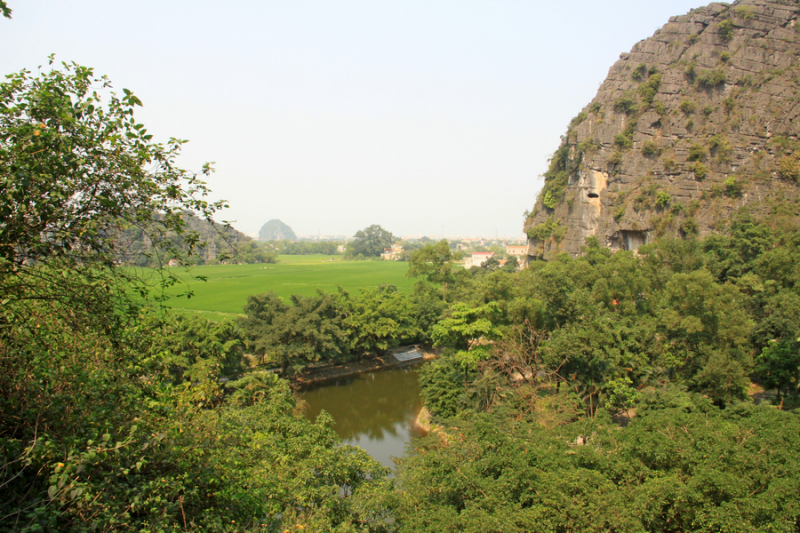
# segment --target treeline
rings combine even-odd
[[[402,342],[424,342],[431,326],[436,320],[443,307],[418,294],[412,295],[398,292],[392,284],[369,290],[363,290],[356,296],[341,290],[335,294],[321,293],[313,297],[294,296],[288,304],[272,293],[250,296],[244,309],[246,317],[238,321],[250,353],[260,358],[262,362],[279,365],[285,378],[316,362],[340,363],[380,354]]]
[[[442,428],[402,461],[397,482],[405,495],[397,500],[397,513],[404,517],[402,531],[796,531],[800,524],[800,455],[788,445],[800,429],[797,415],[789,410],[799,405],[800,359],[800,299],[798,295],[800,240],[793,212],[780,205],[762,222],[743,212],[732,221],[726,233],[699,239],[664,241],[630,252],[612,253],[590,238],[580,258],[559,257],[549,263],[536,263],[517,276],[495,272],[480,278],[464,278],[449,289],[453,301],[433,329],[433,341],[446,349],[444,355],[422,369],[423,400]],[[754,405],[749,394],[767,389],[773,405]]]
[[[344,241],[299,241],[279,240],[277,241],[269,241],[265,244],[275,250],[278,254],[287,255],[309,255],[313,254],[332,255],[342,255],[338,250],[339,246],[344,244]]]

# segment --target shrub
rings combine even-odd
[[[588,154],[593,154],[597,152],[601,146],[600,141],[593,137],[592,137],[578,143],[577,147],[577,151]]]
[[[552,214],[546,221],[527,231],[528,237],[532,240],[544,241],[555,235],[559,241],[565,234],[567,227],[562,225],[561,221],[555,221]]]
[[[550,160],[549,169],[544,173],[545,185],[541,194],[543,201],[550,192],[551,202],[556,202],[561,200],[564,196],[569,180],[569,176],[576,170],[578,163],[569,158],[570,148],[569,143],[563,142]]]
[[[663,160],[664,166],[664,170],[669,173],[672,172],[676,171],[678,168],[678,163],[673,159],[666,158]]]
[[[620,151],[616,151],[606,159],[607,164],[617,165],[621,163],[622,161],[622,155]]]
[[[696,108],[696,104],[692,101],[685,98],[681,103],[679,108],[683,114],[689,115],[695,112]]]
[[[648,140],[643,143],[642,150],[642,154],[647,157],[652,156],[656,156],[658,153],[658,148],[657,143],[651,140]]]
[[[797,156],[792,156],[790,157],[783,157],[779,163],[778,173],[781,178],[788,181],[796,182],[800,181],[800,163],[797,158]]]
[[[734,108],[736,104],[735,105],[735,100],[731,95],[723,100],[723,104],[727,113],[730,113]]]
[[[710,116],[714,111],[714,108],[710,106],[706,106],[703,110],[703,115],[706,117]]]
[[[726,64],[730,59],[730,53],[726,51],[727,52],[723,52],[720,57],[721,61],[725,62]]]
[[[584,121],[588,118],[588,116],[586,112],[580,112],[577,116],[572,119],[568,127],[569,131],[570,130]]]
[[[705,178],[707,172],[707,168],[703,163],[698,161],[691,168],[692,172],[694,173],[696,178],[701,180]]]
[[[641,97],[643,102],[647,105],[651,104],[660,86],[662,78],[661,74],[652,74],[647,82],[642,83],[638,88],[638,92]]]
[[[696,66],[696,62],[695,61],[691,61],[687,66],[687,67],[684,72],[684,73],[688,79],[693,80],[696,74],[695,70]]]
[[[638,92],[644,105],[648,106],[652,103],[657,92],[657,90],[651,87],[646,84],[642,84],[638,89]]]
[[[699,34],[692,34],[688,37],[688,41],[690,45],[695,44],[699,39]]]
[[[550,209],[554,209],[558,202],[558,199],[553,195],[551,191],[547,191],[544,196],[543,203],[546,207]]]
[[[603,105],[599,102],[593,102],[589,107],[589,112],[594,113],[599,113]]]
[[[658,115],[663,116],[667,114],[667,110],[666,107],[663,102],[657,100],[654,104],[654,109],[655,111]]]
[[[671,198],[668,192],[662,191],[658,191],[656,198],[656,206],[660,209],[664,209],[669,205]]]
[[[561,221],[558,221],[554,227],[552,233],[553,238],[556,243],[560,243],[566,235],[569,228],[565,225],[562,225]]]
[[[636,81],[641,81],[647,71],[647,64],[641,63],[633,70],[632,75],[632,79]]]
[[[725,137],[721,134],[717,134],[709,138],[709,147],[711,152],[717,154],[721,159],[725,159],[728,155],[732,149],[731,145]]]
[[[700,161],[705,159],[706,153],[705,149],[701,144],[695,143],[690,146],[688,156],[688,161]]]
[[[749,5],[744,5],[742,6],[737,6],[734,10],[737,17],[740,17],[745,20],[749,20],[755,17],[755,10],[753,6]]]
[[[632,147],[632,140],[627,136],[622,133],[620,133],[615,136],[614,141],[615,145],[621,149],[628,149]]]
[[[686,236],[691,235],[697,235],[699,230],[697,222],[692,218],[688,218],[682,222],[680,228],[681,232]]]
[[[732,21],[729,19],[725,19],[718,24],[717,28],[721,39],[725,42],[729,42],[732,38],[734,29]]]
[[[629,115],[635,113],[638,109],[638,104],[636,100],[629,95],[625,95],[617,99],[614,104],[614,110],[619,113],[623,113]]]
[[[734,176],[730,176],[724,181],[725,190],[725,194],[730,197],[734,198],[740,196],[743,188],[741,183],[738,182]]]
[[[724,71],[718,69],[710,70],[704,71],[698,75],[695,81],[698,88],[710,89],[726,83],[727,77]]]
[[[645,210],[649,210],[651,206],[651,197],[645,194],[642,194],[634,198],[633,203],[633,208],[636,212],[640,212]]]

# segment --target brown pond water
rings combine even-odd
[[[415,364],[357,375],[321,385],[302,393],[301,397],[308,405],[306,416],[313,421],[323,409],[332,415],[336,422],[334,428],[344,443],[360,447],[385,466],[395,467],[391,457],[401,457],[408,442],[414,437],[425,436],[425,431],[415,425],[415,420],[422,406],[417,378],[419,364]]]

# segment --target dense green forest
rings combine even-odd
[[[762,217],[741,211],[719,235],[651,243],[637,252],[611,252],[589,239],[580,258],[561,256],[519,272],[497,268],[455,269],[447,242],[426,245],[413,253],[408,272],[418,280],[414,294],[400,294],[391,285],[351,295],[343,291],[283,301],[269,294],[250,297],[241,321],[221,323],[162,314],[157,302],[142,300],[151,289],[118,263],[119,232],[137,229],[167,256],[189,258],[203,252],[199,236],[186,223],[185,212],[207,220],[224,204],[207,202],[203,178],[175,167],[182,140],[157,145],[133,115],[139,100],[129,91],[103,98],[94,91],[110,82],[79,65],[65,64],[46,74],[13,74],[0,87],[0,467],[0,530],[25,531],[566,531],[798,531],[800,527],[800,462],[797,450],[800,361],[800,237],[796,204],[765,205]],[[310,363],[359,359],[409,341],[433,344],[442,354],[422,370],[423,398],[436,426],[427,438],[413,442],[394,477],[358,448],[339,445],[329,416],[307,421],[287,379]],[[245,353],[283,370],[283,377],[255,370]],[[177,282],[165,272],[163,284]]]

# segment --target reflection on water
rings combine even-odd
[[[334,427],[344,443],[359,446],[384,465],[394,467],[391,457],[399,457],[403,455],[405,445],[413,437],[423,436],[424,432],[413,423],[421,407],[417,377],[418,364],[363,374],[329,383],[304,392],[301,397],[308,405],[306,416],[313,421],[323,408],[337,421]]]

